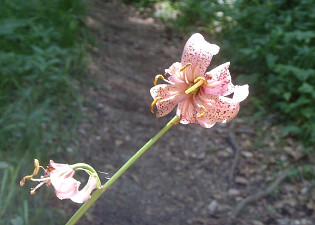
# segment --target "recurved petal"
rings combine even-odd
[[[57,163],[56,163],[52,160],[50,160],[50,162],[48,166],[50,169],[57,170],[67,168],[67,169],[71,167],[67,164]]]
[[[221,65],[217,67],[206,73],[206,75],[207,83],[202,86],[203,91],[207,94],[218,95],[225,96],[231,94],[234,90],[234,86],[231,81],[231,75],[230,77],[229,67],[230,63],[228,62],[226,63]]]
[[[96,189],[97,185],[97,176],[93,174],[89,177],[89,179],[87,183],[83,189],[77,192],[69,198],[74,202],[78,203],[82,203],[90,199],[91,196],[90,196],[93,190]]]
[[[206,109],[205,115],[204,115],[202,120],[208,120],[210,124],[212,121],[224,123],[231,120],[236,117],[239,111],[240,106],[239,103],[245,99],[248,95],[248,85],[244,85],[242,86],[236,86],[233,98],[229,98],[221,96],[211,95],[207,95],[202,92],[196,96],[196,99],[204,105]]]
[[[183,72],[180,71],[180,70],[182,67],[181,63],[177,62],[173,63],[168,69],[165,69],[165,73],[167,73],[171,75],[168,79],[169,80],[174,83],[185,83],[185,78],[184,80]]]
[[[197,116],[197,123],[198,123],[205,128],[210,128],[214,126],[216,122],[212,119],[210,119],[208,118],[204,116],[199,118]]]
[[[191,63],[191,66],[188,66],[183,72],[188,82],[192,83],[197,77],[204,76],[205,72],[211,61],[213,55],[216,55],[219,51],[219,46],[210,43],[206,41],[202,35],[198,33],[195,33],[190,37],[185,46],[184,49],[181,60],[182,67],[188,64],[189,63]]]
[[[151,95],[153,99],[160,98],[162,99],[158,100],[156,104],[157,110],[156,117],[161,117],[166,115],[173,110],[176,105],[187,97],[188,96],[184,93],[188,86],[188,85],[184,83],[185,84],[173,84],[175,85],[163,84],[157,85],[151,88],[150,91]]]
[[[208,99],[205,103],[206,112],[204,116],[204,120],[205,119],[212,121],[224,123],[233,119],[238,114],[239,110],[239,104],[238,102],[234,102],[232,99],[213,95],[213,99]]]
[[[75,171],[67,164],[62,164],[56,163],[52,162],[50,162],[49,166],[54,169],[50,173],[50,180],[55,190],[57,197],[61,199],[68,198],[77,190],[78,185],[77,181],[73,178]]]

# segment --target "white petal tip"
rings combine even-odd
[[[244,100],[248,97],[249,93],[249,87],[246,83],[246,85],[239,86],[237,85],[235,86],[233,99],[239,102],[243,101]]]
[[[211,54],[214,55],[218,54],[218,53],[220,49],[221,48],[217,45],[213,44],[211,44]]]

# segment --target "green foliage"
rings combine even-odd
[[[284,131],[295,135],[301,138],[304,142],[310,144],[315,142],[315,104],[315,92],[314,88],[315,84],[315,24],[312,22],[315,18],[315,10],[314,5],[310,0],[292,1],[281,0],[273,1],[253,1],[239,0],[235,2],[234,10],[231,12],[237,25],[233,26],[230,30],[224,31],[222,36],[226,38],[226,44],[224,51],[233,56],[234,64],[238,66],[237,71],[248,77],[254,76],[255,78],[251,89],[262,102],[261,102],[269,111],[278,115],[280,120],[284,121],[286,125]],[[236,47],[239,51],[234,51]]]
[[[314,165],[302,165],[304,166],[296,167],[290,170],[289,177],[293,179],[305,179],[315,181],[315,169]]]
[[[31,172],[33,158],[46,158],[54,152],[56,148],[69,139],[74,124],[79,115],[80,99],[76,87],[79,80],[83,78],[84,64],[85,53],[82,44],[85,33],[82,24],[85,14],[85,7],[82,1],[72,0],[53,0],[49,1],[33,0],[24,1],[14,0],[2,0],[0,10],[0,159],[10,165],[1,171],[0,189],[4,194],[0,196],[1,207],[0,212],[1,224],[39,224],[28,217],[28,213],[34,213],[23,195],[17,193],[17,187],[18,181],[27,171]],[[26,167],[22,162],[31,162]],[[23,174],[18,173],[23,166]],[[50,214],[42,210],[41,213]],[[1,214],[6,216],[2,219]]]
[[[78,105],[78,97],[74,86],[75,79],[70,74],[75,67],[81,67],[82,55],[82,49],[77,46],[79,43],[78,36],[81,31],[80,25],[80,17],[84,16],[84,11],[81,2],[66,0],[58,0],[46,2],[37,0],[27,1],[15,1],[10,0],[2,2],[0,14],[0,62],[1,69],[0,74],[0,148],[4,151],[15,151],[36,150],[38,154],[57,138],[54,134],[61,123],[71,123],[71,118],[75,118],[75,109]],[[75,53],[79,57],[74,57]]]
[[[231,17],[228,16],[224,13],[230,9],[230,4],[223,4],[224,1],[212,0],[183,0],[178,2],[178,10],[181,12],[174,24],[185,31],[192,30],[196,32],[202,30],[208,33],[212,34],[219,31],[223,29],[227,29],[230,24]]]
[[[169,1],[160,1],[159,3],[155,4],[155,8],[154,17],[158,18],[166,24],[169,24],[175,20],[179,12],[179,11],[175,9],[178,7],[178,4],[174,4]]]
[[[140,7],[151,7],[157,2],[159,2],[159,0],[122,0],[126,3],[131,3],[136,5]]]

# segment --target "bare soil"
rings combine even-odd
[[[269,195],[249,205],[233,220],[228,219],[238,203],[248,196],[266,188],[277,176],[277,172],[282,170],[278,162],[282,160],[288,162],[296,157],[300,157],[299,145],[292,141],[286,140],[287,152],[279,145],[278,130],[267,123],[249,123],[249,118],[241,115],[228,124],[217,124],[209,130],[193,124],[175,126],[146,153],[104,194],[82,219],[78,224],[112,225],[205,224],[251,224],[255,225],[270,224],[288,225],[293,224],[315,224],[313,208],[315,203],[313,190],[309,183],[286,180]],[[96,39],[95,46],[90,47],[91,61],[90,68],[92,84],[81,91],[85,94],[84,107],[87,117],[78,128],[73,146],[68,148],[69,154],[73,151],[79,152],[84,160],[98,170],[109,174],[99,173],[103,183],[174,116],[174,112],[164,118],[157,119],[150,111],[151,98],[149,91],[152,86],[155,75],[161,73],[173,63],[180,60],[183,47],[189,35],[173,33],[158,21],[150,17],[141,15],[136,8],[117,1],[107,1],[95,0],[90,7],[87,23]],[[240,158],[236,165],[232,182],[228,182],[235,156],[235,150],[228,140],[229,134],[234,135],[241,151]],[[247,108],[246,103],[241,105],[241,111]]]

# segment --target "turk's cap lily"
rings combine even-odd
[[[82,203],[90,199],[90,195],[95,188],[100,189],[101,187],[100,181],[98,176],[94,169],[90,166],[86,164],[82,163],[74,164],[73,165],[57,163],[51,160],[49,164],[46,169],[40,166],[37,159],[34,160],[35,169],[32,175],[26,176],[21,180],[20,184],[22,187],[27,179],[39,182],[39,183],[36,187],[31,189],[31,194],[35,194],[35,192],[38,188],[44,184],[48,186],[52,185],[54,188],[56,196],[60,199],[69,199],[77,203]],[[73,178],[76,170],[82,170],[86,171],[89,175],[89,179],[86,185],[79,191],[80,182]],[[38,178],[34,178],[38,173],[40,167],[44,170],[45,175]]]
[[[236,86],[232,84],[229,68],[230,64],[229,62],[223,64],[207,72],[206,71],[211,61],[212,57],[219,52],[219,47],[206,41],[201,34],[196,33],[191,36],[184,47],[181,62],[175,62],[169,68],[165,70],[165,73],[170,75],[166,80],[163,75],[157,75],[154,84],[150,91],[151,95],[154,99],[151,105],[152,113],[155,105],[157,109],[156,117],[161,117],[167,115],[178,105],[176,114],[182,124],[195,123],[199,124],[204,127],[209,128],[213,126],[216,122],[226,122],[231,120],[239,113],[239,103],[248,97],[249,91],[248,85]],[[167,84],[162,84],[156,85],[159,78],[164,80]],[[233,94],[232,98],[227,96]]]

